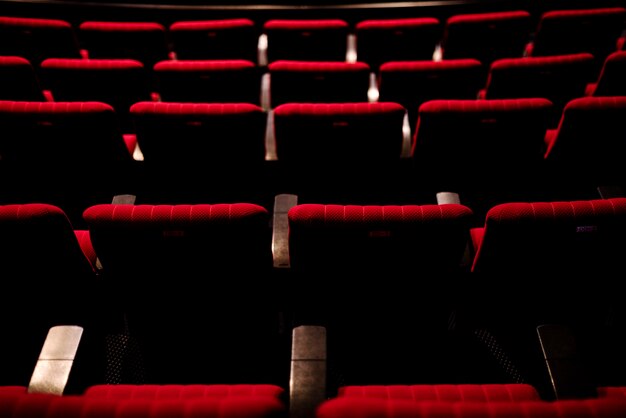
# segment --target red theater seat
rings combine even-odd
[[[565,108],[557,129],[549,130],[546,135],[546,151],[545,158],[552,179],[563,185],[596,187],[606,185],[624,186],[626,179],[623,157],[626,147],[624,140],[626,133],[623,121],[626,114],[626,97],[611,96],[613,97],[585,97],[570,101]]]
[[[260,104],[261,90],[261,71],[252,61],[232,59],[234,60],[162,61],[157,63],[154,67],[154,73],[156,81],[156,88],[163,102],[183,102],[206,103],[214,102],[231,103],[243,103]]]
[[[144,155],[146,194],[161,202],[167,196],[183,203],[196,202],[200,203],[248,201],[263,203],[264,192],[267,188],[265,173],[265,139],[267,115],[259,106],[247,103],[185,103],[141,102],[134,105],[131,109],[137,131],[138,144]],[[154,202],[150,197],[144,202]]]
[[[2,82],[0,85],[0,100],[31,101],[46,101],[38,76],[30,62],[26,58],[15,56],[0,56],[0,79]]]
[[[270,75],[270,96],[272,108],[287,103],[329,103],[352,102],[368,102],[368,95],[370,68],[368,64],[361,62],[351,63],[341,62],[289,61],[281,60],[270,63],[268,67]]]
[[[495,203],[517,199],[537,192],[542,182],[544,139],[553,106],[549,99],[522,99],[480,100],[432,100],[421,105],[415,130],[412,155],[416,165],[413,178],[418,181],[428,175],[437,191],[456,191],[461,194],[461,201],[471,207],[482,219],[485,210]],[[431,176],[433,172],[439,173],[436,177]]]
[[[607,55],[615,50],[616,43],[624,27],[626,16],[626,10],[622,6],[612,8],[600,8],[565,10],[553,10],[544,12],[540,17],[533,40],[527,47],[527,54],[534,56],[560,55],[585,52],[590,53],[597,59],[603,61]]]
[[[441,42],[442,54],[442,59],[472,58],[477,59],[487,66],[496,59],[516,57],[521,57],[524,52],[524,47],[529,40],[531,28],[531,16],[529,12],[522,10],[469,14],[459,14],[449,17],[445,24],[443,38]]]
[[[390,195],[396,199],[408,191],[402,184],[403,176],[398,173],[409,159],[403,158],[404,137],[403,126],[405,110],[400,104],[385,102],[370,103],[359,102],[355,103],[288,103],[275,107],[273,115],[274,132],[278,169],[283,188],[303,197],[307,201],[322,201],[354,203],[356,198],[360,201],[382,202]]]
[[[224,19],[176,21],[169,26],[169,35],[172,42],[172,47],[177,59],[182,60],[247,60],[257,63],[257,50],[260,30],[252,20],[244,18],[224,18]]]
[[[587,85],[586,92],[586,96],[626,96],[626,81],[624,76],[626,69],[626,51],[618,51],[610,54],[605,61],[598,77],[594,82]]]
[[[594,78],[593,64],[594,58],[591,54],[583,53],[582,54],[564,55],[544,57],[529,57],[497,60],[491,65],[486,85],[481,97],[489,99],[518,98],[544,98],[550,100],[554,105],[551,125],[556,126],[565,105],[572,99],[584,96],[587,83]]]
[[[1,393],[25,393],[49,328],[56,325],[72,325],[87,326],[95,311],[90,310],[90,306],[97,306],[97,300],[93,292],[96,286],[96,267],[91,258],[92,250],[84,235],[87,231],[75,231],[67,216],[60,207],[38,203],[0,205],[0,262],[2,266],[2,275],[7,279],[7,288],[12,302],[28,310],[28,315],[16,315],[8,305],[0,307],[0,323],[6,340],[0,349],[2,368],[0,376]],[[96,368],[91,368],[92,375],[83,375],[83,382],[76,380],[74,370],[69,375],[68,390],[83,390],[78,385],[93,381],[88,379],[97,374]],[[35,302],[34,298],[39,294],[46,295]],[[90,363],[86,368],[98,366]]]
[[[355,27],[357,59],[371,66],[374,71],[378,71],[379,67],[384,63],[390,61],[425,60],[432,60],[435,48],[440,39],[442,29],[439,19],[431,17],[423,17],[419,18],[373,19],[359,21]]]
[[[27,59],[36,69],[40,62],[47,58],[61,57],[66,58],[81,58],[79,46],[74,29],[68,21],[60,19],[52,19],[0,16],[0,37],[2,41],[0,47],[0,55],[15,56],[20,56]]]
[[[342,19],[272,19],[265,22],[263,26],[263,32],[267,37],[267,57],[268,63],[278,60],[291,60],[340,61],[346,61],[347,39],[350,25]]]
[[[410,127],[414,130],[417,119],[417,113],[420,105],[429,100],[442,99],[477,99],[479,90],[485,85],[487,69],[476,59],[450,59],[441,61],[397,61],[387,62],[381,65],[378,77],[379,100],[402,104],[408,111]]]
[[[87,21],[83,21],[78,27],[78,37],[84,45],[90,58],[94,59],[101,58],[133,59],[142,62],[147,69],[151,69],[156,62],[169,59],[169,51],[166,28],[161,24],[156,22]]]
[[[129,154],[122,136],[114,109],[109,105],[98,102],[28,102],[4,101],[0,104],[0,129],[3,133],[0,140],[1,167],[12,179],[5,189],[3,199],[15,202],[27,201],[57,204],[66,212],[74,225],[78,228],[83,224],[81,214],[85,207],[97,203],[110,202],[113,196],[134,187],[133,161]]]
[[[128,59],[46,59],[41,65],[43,76],[47,87],[51,92],[54,100],[59,102],[86,101],[96,101],[106,103],[113,107],[119,120],[122,131],[128,133],[135,131],[130,117],[130,107],[134,103],[151,99],[151,87],[148,73],[140,61]]]
[[[122,376],[136,366],[142,373],[144,384],[218,384],[261,383],[288,387],[289,365],[289,330],[281,328],[280,307],[268,302],[277,290],[275,283],[265,280],[272,266],[270,218],[267,210],[260,206],[247,203],[228,204],[166,205],[142,205],[112,204],[91,206],[84,213],[93,244],[102,266],[102,276],[108,283],[114,303],[125,315],[127,322],[126,335],[129,341],[134,341],[137,357],[133,357],[132,344],[127,343],[123,356],[138,361],[121,363]],[[243,288],[254,291],[254,298],[247,298],[238,292]],[[219,298],[220,304],[209,302],[214,298]],[[220,279],[219,271],[228,274]],[[213,289],[207,293],[207,285]]]

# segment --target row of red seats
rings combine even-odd
[[[458,353],[437,353],[441,342],[439,313],[445,314],[450,304],[471,302],[490,312],[490,322],[471,325],[518,332],[540,320],[577,323],[576,314],[600,327],[604,316],[620,306],[614,283],[606,275],[622,271],[621,255],[626,247],[626,200],[622,198],[592,201],[511,203],[492,208],[482,228],[471,230],[472,210],[460,204],[379,206],[300,204],[290,196],[279,196],[270,226],[268,209],[249,204],[183,205],[148,205],[114,204],[92,206],[84,212],[89,231],[75,231],[61,210],[47,204],[2,205],[2,265],[8,275],[20,277],[11,290],[16,301],[29,296],[33,288],[46,293],[46,303],[33,307],[30,317],[9,317],[10,307],[3,312],[4,332],[21,331],[20,343],[3,345],[3,358],[12,360],[2,375],[3,384],[28,384],[14,374],[33,370],[26,337],[37,339],[43,323],[73,324],[79,319],[93,343],[96,323],[86,314],[108,317],[124,313],[123,329],[110,331],[98,343],[108,347],[103,358],[109,379],[128,380],[127,372],[139,366],[144,374],[134,379],[154,383],[221,383],[262,382],[285,388],[298,367],[325,367],[326,357],[311,351],[296,356],[289,373],[289,347],[274,328],[280,321],[271,314],[282,303],[271,296],[287,283],[259,282],[274,265],[282,269],[290,265],[295,280],[326,285],[331,278],[348,280],[366,273],[385,276],[386,288],[362,289],[363,301],[355,300],[350,312],[330,312],[328,364],[345,379],[340,387],[385,382],[426,381],[437,377],[445,381],[459,371]],[[434,399],[477,396],[518,399],[515,392],[541,398],[527,387],[508,392],[501,388],[464,388],[460,394],[449,388],[343,388],[338,395]],[[109,397],[182,397],[181,391],[153,388],[104,387],[94,390]],[[209,304],[205,281],[225,270],[232,283],[212,281],[212,287],[230,307]],[[372,294],[412,304],[382,312],[372,309]],[[419,301],[396,293],[412,277],[419,281]],[[575,272],[595,275],[594,286],[576,285],[567,280]],[[57,349],[39,358],[58,364],[69,359]],[[496,287],[503,277],[524,279],[524,287]],[[326,338],[317,331],[303,340],[309,350]],[[467,345],[462,345],[463,354],[483,367],[490,363],[466,353]],[[256,293],[251,299],[239,292],[242,286]],[[611,373],[624,362],[612,356]],[[406,334],[411,323],[421,338]],[[471,262],[471,277],[454,275],[469,268]],[[267,305],[264,310],[253,301],[258,297]],[[187,390],[201,395],[207,393],[193,386]],[[381,328],[375,318],[388,318]],[[223,387],[212,391],[223,393],[232,393]],[[535,275],[547,272],[549,281]],[[486,378],[482,373],[465,379]],[[91,362],[89,373],[99,372]],[[268,388],[276,397],[283,392]]]
[[[417,190],[465,192],[466,188],[491,190],[485,197],[495,198],[519,187],[530,191],[545,190],[551,199],[558,195],[560,185],[592,190],[602,185],[624,185],[624,126],[621,118],[626,110],[625,97],[586,97],[569,102],[556,129],[549,125],[554,105],[545,99],[459,100],[434,100],[422,104],[412,138],[403,131],[405,109],[397,103],[284,104],[275,109],[271,118],[258,106],[244,103],[236,104],[142,102],[132,105],[131,112],[136,128],[136,135],[122,135],[112,106],[96,102],[0,102],[2,170],[14,180],[4,190],[5,199],[32,199],[55,202],[78,201],[78,222],[86,201],[107,203],[114,194],[130,193],[162,199],[176,191],[212,201],[238,199],[266,202],[277,192],[312,193],[323,199],[361,194],[376,202],[388,193],[387,202],[417,201]],[[143,162],[134,161],[131,154],[137,144],[143,155]],[[78,173],[91,181],[87,188]]]
[[[443,59],[474,58],[488,65],[497,58],[556,55],[587,52],[602,60],[616,48],[616,43],[622,34],[626,12],[625,8],[597,8],[595,9],[557,10],[544,13],[535,27],[529,12],[521,10],[475,14],[462,14],[449,17],[443,26],[437,18],[427,17],[359,21],[351,31],[349,23],[341,19],[267,20],[259,29],[251,19],[233,19],[173,22],[168,29],[158,22],[108,22],[86,21],[79,24],[77,36],[69,22],[58,20],[6,17],[0,18],[0,30],[4,38],[13,42],[4,42],[0,51],[3,55],[23,56],[37,65],[46,58],[81,58],[79,42],[90,58],[135,58],[149,67],[159,61],[169,59],[171,51],[180,59],[243,59],[257,62],[259,34],[267,35],[267,62],[281,59],[346,61],[348,33],[353,30],[357,39],[357,58],[375,68],[384,62],[399,60],[427,60],[432,58],[437,44],[441,43]],[[170,49],[168,36],[173,44]]]
[[[363,63],[278,61],[268,65],[269,87],[262,88],[263,72],[250,61],[161,61],[154,66],[155,85],[153,86],[141,63],[131,60],[46,59],[41,65],[42,74],[38,76],[29,62],[21,57],[0,57],[0,75],[8,80],[0,90],[0,99],[34,101],[100,101],[112,105],[122,118],[124,132],[131,133],[134,129],[128,112],[133,103],[151,100],[169,102],[220,103],[246,103],[267,106],[263,98],[267,93],[270,108],[295,102],[326,103],[380,101],[400,103],[408,110],[410,126],[414,128],[419,106],[430,99],[490,99],[543,97],[553,102],[555,108],[553,124],[557,123],[565,104],[575,98],[586,96],[621,96],[626,94],[625,84],[622,76],[626,53],[619,51],[607,56],[599,75],[593,69],[593,57],[589,54],[583,54],[505,59],[495,61],[488,70],[477,60],[470,59],[427,61],[388,62],[382,65],[376,84],[378,97],[370,97],[370,67]]]

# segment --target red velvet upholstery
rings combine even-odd
[[[80,227],[82,223],[81,213],[85,206],[98,202],[110,202],[114,194],[124,192],[120,189],[132,183],[132,160],[125,146],[113,108],[101,102],[27,102],[1,101],[0,106],[0,128],[3,133],[0,139],[0,154],[2,158],[2,167],[12,179],[4,191],[4,199],[20,199],[57,204],[67,213],[75,227]]]
[[[0,55],[25,57],[34,66],[38,66],[40,62],[47,58],[54,57],[80,58],[79,44],[73,29],[68,21],[57,19],[29,18],[0,16],[0,37],[3,41],[0,46]]]
[[[442,59],[469,58],[474,58],[486,65],[497,59],[512,57],[522,57],[525,45],[529,40],[531,29],[531,16],[529,12],[522,10],[514,10],[510,11],[481,13],[473,14],[460,14],[449,17],[445,24],[442,42]]]
[[[599,185],[613,184],[622,185],[626,178],[623,155],[626,150],[626,144],[623,140],[626,136],[626,128],[623,121],[626,116],[626,97],[586,97],[573,100],[565,107],[562,118],[556,132],[553,136],[546,153],[546,160],[554,176],[559,176],[569,181],[583,181]]]
[[[623,76],[626,71],[626,51],[618,51],[609,55],[606,59],[597,80],[592,88],[587,94],[591,96],[626,96],[626,82]]]
[[[626,386],[603,386],[597,388],[598,397],[603,398],[607,398],[626,399]]]
[[[474,259],[473,271],[479,273],[501,273],[509,271],[564,273],[570,271],[584,272],[591,271],[619,271],[622,259],[620,254],[626,249],[626,243],[623,238],[626,227],[626,198],[601,200],[556,202],[511,203],[499,205],[491,209],[487,215],[483,239]]]
[[[136,271],[160,269],[167,271],[172,268],[193,271],[192,267],[206,266],[233,263],[237,260],[246,260],[246,265],[239,267],[261,269],[269,261],[267,228],[268,214],[264,208],[252,204],[240,203],[233,204],[199,205],[97,205],[86,209],[84,216],[89,228],[92,241],[104,269],[120,272],[124,270]]]
[[[494,418],[514,417],[523,418],[612,418],[622,417],[626,406],[626,402],[615,400],[563,400],[555,402],[540,402],[536,401],[522,402],[417,402],[402,400],[359,399],[340,398],[327,401],[317,410],[316,418],[425,418],[443,417],[464,418],[481,418],[485,417]]]
[[[477,59],[452,59],[440,61],[404,61],[386,62],[380,68],[378,79],[379,101],[396,102],[403,105],[408,110],[411,129],[414,129],[417,118],[417,112],[420,105],[428,100],[441,99],[475,99],[480,88],[484,86],[486,77],[486,69]]]
[[[468,223],[472,213],[468,208],[460,205],[388,206],[376,206],[301,204],[288,211],[290,260],[292,268],[301,271],[383,271],[425,271],[454,272],[459,268],[469,231]]]
[[[541,400],[537,391],[534,387],[528,384],[435,384],[431,385],[392,385],[382,386],[378,385],[358,386],[345,386],[339,389],[338,397],[363,398],[400,399],[419,401],[449,401],[456,402],[461,401],[510,402]]]
[[[187,21],[175,21],[168,27],[173,50],[176,54],[177,59],[186,60],[194,60],[215,59],[219,60],[232,59],[242,59],[257,62],[257,47],[260,30],[252,20],[239,18],[226,18],[222,19]]]
[[[16,385],[27,387],[49,327],[54,325],[67,324],[84,325],[87,304],[96,302],[87,291],[96,279],[94,269],[81,249],[67,216],[59,207],[45,204],[32,203],[0,206],[0,258],[1,274],[7,281],[7,298],[11,303],[0,306],[0,325],[2,329],[4,342],[0,348],[0,357],[4,359],[0,381],[0,385]],[[15,306],[19,306],[28,314],[16,314]],[[6,390],[0,390],[0,394],[4,394]],[[14,389],[10,393],[20,392]]]
[[[416,127],[412,154],[421,173],[429,173],[431,169],[440,172],[438,179],[441,183],[437,189],[442,190],[459,187],[484,188],[495,182],[512,187],[512,183],[532,184],[543,162],[544,138],[552,105],[548,99],[504,99],[500,100],[435,100],[424,103],[420,108]],[[454,167],[454,170],[444,171],[443,167]]]
[[[30,62],[26,58],[15,56],[0,56],[0,79],[2,82],[0,85],[0,100],[37,101],[46,101],[39,81],[38,76]]]
[[[111,105],[120,119],[121,126],[124,132],[132,132],[134,128],[130,119],[129,112],[130,106],[138,101],[150,100],[151,88],[147,72],[141,62],[129,59],[48,59],[42,62],[41,66],[47,88],[51,91],[55,101],[98,101]]]
[[[211,418],[277,418],[285,415],[285,406],[277,400],[270,397],[254,396],[242,396],[219,399],[215,398],[191,399],[179,399],[165,400],[156,402],[142,399],[114,400],[75,396],[29,395],[0,397],[0,413],[3,417],[18,418],[34,417],[45,418],[65,417],[70,418],[98,417],[107,418],[155,418],[159,417],[182,418],[202,417]]]
[[[129,337],[135,339],[142,362],[143,381],[148,384],[212,384],[259,383],[287,386],[289,358],[281,344],[284,337],[280,332],[278,314],[273,306],[257,305],[249,299],[246,303],[239,292],[244,287],[257,296],[274,294],[273,283],[264,279],[272,268],[270,217],[268,211],[261,206],[245,203],[228,204],[168,205],[98,205],[88,208],[84,213],[94,247],[102,265],[102,273],[111,287],[113,296],[126,315]],[[128,373],[128,364],[122,364],[123,370]]]
[[[570,100],[584,96],[587,83],[594,78],[594,57],[586,52],[580,54],[564,55],[544,57],[532,57],[496,60],[491,66],[485,89],[485,98],[490,99],[515,98],[546,98],[554,104],[554,115],[552,124],[556,125],[563,109]]]
[[[609,54],[615,50],[616,42],[624,27],[626,16],[626,9],[619,7],[613,8],[599,8],[571,10],[554,10],[546,12],[540,17],[533,40],[528,50],[532,56],[541,56],[571,54],[584,52],[591,53],[600,65]]]
[[[169,59],[169,50],[166,38],[166,29],[162,24],[154,22],[116,22],[86,21],[79,24],[78,35],[88,52],[89,58],[124,58],[137,60],[144,64],[147,69],[151,69],[156,62]]]
[[[84,396],[119,400],[132,399],[159,400],[187,399],[208,398],[221,398],[245,396],[266,396],[281,400],[285,393],[285,390],[279,386],[263,384],[254,385],[246,384],[222,385],[174,385],[170,384],[162,385],[138,385],[116,384],[114,385],[95,385],[90,387],[85,391]]]
[[[275,107],[286,103],[312,103],[355,102],[368,102],[368,93],[370,68],[368,64],[361,62],[352,63],[340,62],[292,61],[279,60],[269,64],[271,105]]]
[[[346,21],[339,19],[308,19],[304,20],[290,19],[270,19],[263,24],[263,31],[267,36],[267,58],[270,63],[277,60],[291,60],[346,61],[347,41],[349,25]]]
[[[441,37],[442,26],[437,18],[429,17],[419,18],[378,19],[362,20],[356,24],[355,29],[357,52],[357,59],[370,65],[376,72],[381,64],[390,61],[425,60],[431,60],[436,46]]]
[[[261,73],[259,69],[252,61],[242,60],[211,60],[189,61],[161,61],[154,66],[157,88],[163,102],[200,102],[247,103],[260,104],[261,88]]]

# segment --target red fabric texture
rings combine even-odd
[[[165,31],[165,27],[161,24],[156,22],[115,22],[93,21],[88,21],[80,23],[79,30],[101,31],[112,31],[133,32],[156,31],[161,32]]]
[[[525,384],[437,384],[435,385],[394,385],[382,386],[378,385],[358,386],[346,386],[339,389],[338,397],[363,398],[404,399],[418,401],[483,401],[487,402],[500,401],[507,401],[516,402],[520,401],[541,400],[537,391],[533,386]]]
[[[349,24],[345,21],[341,19],[273,19],[267,21],[263,24],[264,29],[275,30],[320,30],[348,28]]]
[[[284,389],[278,386],[266,384],[256,384],[210,385],[192,384],[188,385],[172,384],[161,385],[145,384],[139,385],[117,384],[115,385],[95,385],[90,387],[85,391],[84,396],[119,400],[126,399],[145,399],[155,400],[178,399],[215,398],[225,398],[233,396],[266,396],[279,399],[284,395]]]
[[[425,17],[421,18],[409,18],[387,19],[371,19],[358,22],[355,27],[357,32],[361,30],[392,29],[399,28],[406,28],[429,25],[439,25],[440,23],[439,19],[432,17]]]
[[[253,62],[246,60],[186,60],[182,61],[161,61],[154,65],[154,69],[156,72],[161,71],[214,71],[233,70],[253,68],[256,66]]]
[[[612,399],[564,400],[552,402],[537,401],[517,402],[419,402],[400,400],[363,399],[338,398],[327,401],[321,405],[317,411],[317,418],[398,418],[402,417],[423,418],[447,417],[456,418],[512,417],[523,418],[577,418],[581,417],[592,418],[615,418],[623,416],[626,406],[626,402]]]
[[[72,59],[50,58],[45,60],[41,64],[41,68],[73,69],[95,70],[116,69],[144,68],[142,63],[136,60],[128,59]]]
[[[48,28],[71,28],[71,24],[65,20],[53,19],[33,18],[11,17],[0,17],[0,26],[4,25],[13,26],[29,27]]]
[[[369,72],[370,68],[368,64],[361,62],[350,63],[342,62],[303,61],[277,60],[269,64],[268,68],[271,74],[273,72],[283,71],[314,72]]]
[[[254,27],[254,22],[249,19],[217,19],[215,20],[185,21],[173,22],[168,29],[171,31],[196,31],[217,30],[230,29],[244,27]]]
[[[472,23],[484,23],[492,21],[515,19],[525,19],[530,18],[530,13],[523,10],[518,10],[516,11],[495,12],[468,14],[460,14],[452,16],[447,20],[447,24]]]

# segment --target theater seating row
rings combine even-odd
[[[536,357],[536,327],[546,323],[565,324],[590,335],[614,335],[623,345],[623,310],[613,277],[623,269],[621,261],[626,244],[626,200],[622,198],[588,201],[503,204],[491,210],[480,229],[471,229],[472,209],[459,204],[392,206],[298,204],[293,196],[279,196],[271,223],[269,210],[253,204],[175,205],[108,204],[89,207],[84,214],[89,230],[76,232],[61,210],[45,204],[2,205],[2,266],[8,277],[17,277],[10,293],[14,302],[27,304],[34,292],[46,294],[43,303],[32,304],[29,316],[10,316],[11,307],[3,306],[3,331],[12,337],[3,347],[3,384],[11,385],[9,401],[0,403],[9,414],[75,413],[87,407],[149,415],[161,407],[173,414],[198,410],[284,412],[279,402],[304,370],[303,382],[322,391],[311,394],[314,410],[327,398],[346,397],[402,398],[405,404],[355,400],[330,401],[318,410],[319,414],[339,408],[336,413],[365,414],[413,407],[422,413],[501,414],[545,408],[549,417],[572,408],[585,416],[595,409],[624,412],[622,402],[584,401],[550,404],[549,375],[541,356]],[[134,400],[119,403],[22,397],[32,370],[59,372],[67,362],[82,366],[71,377],[77,395]],[[356,280],[361,284],[346,311],[335,310],[335,303],[345,304],[344,296],[316,292],[324,305],[296,308],[277,298],[295,295],[312,284],[327,289],[336,280]],[[43,350],[38,363],[32,367],[39,341],[49,325],[79,324],[85,331],[76,358],[53,346]],[[601,396],[620,397],[624,392],[612,388],[623,379],[623,362],[616,347],[608,348],[593,338],[589,354],[617,353],[590,379]],[[483,379],[507,384],[519,379],[531,385],[514,388],[449,385],[454,381],[477,382]],[[384,278],[385,286],[369,288],[358,280],[366,274]],[[269,274],[273,258],[275,268],[292,270],[287,282]],[[456,400],[456,404],[408,404],[407,399]],[[251,396],[273,396],[272,402],[236,401],[236,396]],[[592,285],[568,280],[576,272],[594,278]],[[495,404],[465,405],[459,400],[486,398]],[[517,288],[502,287],[502,278],[524,281]],[[178,399],[211,397],[210,406]],[[103,383],[156,384],[160,386],[98,386]],[[393,308],[373,309],[390,297],[396,300]],[[149,402],[147,398],[177,398],[166,405]],[[226,387],[222,384],[263,383],[260,387]],[[448,385],[434,387],[405,385],[431,382]],[[504,407],[497,402],[510,398],[517,404]],[[221,383],[210,390],[196,385],[200,384]],[[56,337],[65,344],[72,333]]]
[[[385,61],[406,60],[430,60],[439,44],[443,59],[474,58],[488,64],[499,58],[556,55],[587,52],[602,60],[614,50],[624,28],[625,8],[615,7],[547,11],[536,20],[526,10],[451,15],[443,22],[433,17],[364,20],[352,25],[341,19],[270,19],[260,23],[246,18],[172,22],[168,27],[159,22],[117,22],[83,21],[75,27],[65,20],[10,17],[0,18],[0,31],[9,42],[3,43],[2,54],[23,56],[37,65],[46,58],[80,58],[82,54],[91,58],[133,58],[150,67],[159,61],[175,57],[182,60],[211,59],[243,59],[257,62],[259,35],[267,36],[267,62],[283,59],[337,61],[346,60],[349,33],[355,34],[357,58],[376,68]]]

